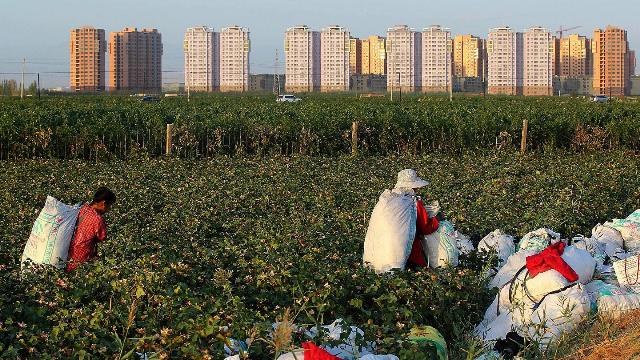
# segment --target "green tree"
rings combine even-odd
[[[34,96],[38,95],[37,94],[37,88],[38,90],[37,83],[37,82],[34,80],[29,86],[27,90],[26,89],[26,94],[30,94]]]

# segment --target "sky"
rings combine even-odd
[[[463,0],[453,1],[405,0],[398,1],[380,0],[225,0],[24,0],[0,0],[0,22],[3,26],[0,32],[0,79],[14,78],[19,80],[19,75],[5,74],[22,71],[22,58],[27,58],[26,71],[30,73],[41,72],[41,84],[42,88],[68,86],[68,45],[70,29],[86,25],[104,29],[107,33],[120,30],[125,27],[157,28],[162,35],[164,48],[163,63],[163,82],[183,82],[183,66],[182,41],[185,30],[189,27],[203,25],[212,27],[217,31],[226,26],[237,25],[250,28],[251,48],[250,61],[251,73],[274,73],[276,48],[280,54],[279,69],[283,73],[283,39],[286,28],[304,23],[315,30],[334,24],[346,27],[354,37],[366,37],[374,34],[385,35],[387,28],[397,24],[406,24],[418,30],[433,24],[441,25],[450,29],[454,35],[468,33],[483,37],[495,26],[508,26],[519,31],[539,25],[555,31],[560,27],[582,26],[573,31],[591,37],[594,29],[611,24],[627,29],[631,49],[640,49],[640,0],[621,0],[610,6],[603,0],[539,0],[535,2],[512,0]],[[28,85],[36,75],[27,75],[25,81]]]

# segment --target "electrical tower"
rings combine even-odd
[[[274,72],[273,85],[273,93],[277,95],[280,95],[281,87],[280,83],[279,68],[279,62],[278,49],[276,49],[275,54]]]

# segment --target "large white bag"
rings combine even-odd
[[[560,234],[553,231],[552,229],[542,228],[537,230],[527,233],[521,240],[518,245],[518,250],[522,250],[529,249],[536,250],[536,252],[540,252],[550,245],[557,243],[560,239]]]
[[[444,220],[439,222],[439,230],[445,233],[449,237],[454,239],[456,247],[460,254],[464,254],[467,255],[476,249],[475,248],[469,237],[459,232],[452,223],[446,220]]]
[[[363,262],[379,273],[388,271],[395,268],[404,269],[411,251],[416,232],[416,220],[417,216],[415,195],[395,189],[383,192],[372,213],[364,244]]]
[[[565,248],[561,257],[576,273],[579,277],[578,282],[584,285],[591,282],[597,263],[593,256],[589,252],[574,245]]]
[[[508,258],[515,253],[515,245],[513,236],[508,235],[503,233],[501,230],[497,229],[486,236],[481,240],[478,246],[478,250],[491,253],[492,252],[496,252],[499,259],[498,268],[505,264]]]
[[[440,226],[434,233],[424,236],[422,240],[422,247],[427,257],[429,267],[434,268],[450,265],[454,266],[454,267],[458,265],[459,250],[458,251],[456,239],[449,234],[446,227]]]
[[[624,248],[628,251],[634,253],[640,252],[640,208],[624,219],[615,219],[610,222],[606,222],[605,226],[612,228],[618,231],[624,240]]]
[[[58,268],[64,268],[68,255],[69,246],[73,236],[81,204],[70,206],[63,203],[48,195],[44,206],[34,224],[28,240],[25,246],[21,260],[22,267],[28,262],[36,264],[47,264],[56,266]]]
[[[621,286],[626,286],[640,290],[640,255],[635,255],[624,259],[613,262],[613,267],[618,281]]]
[[[558,337],[563,333],[571,331],[586,317],[590,310],[590,300],[588,295],[582,285],[578,284],[559,293],[548,295],[531,316],[531,322],[528,326],[528,332],[531,337],[539,342],[545,347],[549,342]]]
[[[489,284],[489,288],[497,287],[498,288],[502,288],[506,284],[513,279],[515,275],[520,269],[526,265],[526,257],[533,255],[537,253],[535,250],[521,250],[510,256],[507,260],[504,266],[500,269],[496,275]]]

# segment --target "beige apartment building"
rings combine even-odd
[[[482,39],[472,35],[469,34],[465,35],[457,35],[454,39],[454,52],[453,56],[454,68],[454,75],[459,78],[466,77],[476,77],[481,78],[484,76],[485,58],[485,41]]]
[[[587,76],[592,74],[590,40],[584,36],[581,36],[577,34],[573,34],[559,39],[559,70],[558,74],[560,77],[575,78]]]
[[[70,87],[72,92],[103,92],[105,89],[105,55],[107,46],[105,38],[105,30],[101,29],[96,29],[89,26],[78,28],[70,30],[70,40],[69,44],[70,54]]]
[[[373,35],[362,41],[362,75],[384,75],[386,72],[386,61],[385,38],[379,36]]]
[[[188,28],[185,33],[183,45],[184,57],[184,76],[185,88],[193,92],[210,92],[218,90],[220,85],[219,77],[220,69],[219,62],[220,58],[219,43],[219,34],[215,32],[212,28],[203,26]]]
[[[145,93],[154,92],[160,92],[162,88],[162,60],[163,48],[160,33],[155,29],[143,29],[139,31],[135,28],[126,28],[121,31],[110,33],[109,51],[110,57],[110,79],[109,83],[110,91],[141,92]]]
[[[321,45],[319,31],[312,31],[305,25],[300,25],[286,29],[284,46],[285,58],[285,90],[288,92],[312,92],[320,89],[320,72],[321,66],[320,59],[321,55],[320,53]]]
[[[554,48],[555,37],[547,29],[540,27],[533,27],[524,32],[523,37],[523,95],[528,96],[549,96],[553,95],[553,77],[555,57]]]
[[[395,91],[399,90],[407,92],[419,91],[421,88],[422,74],[421,76],[422,35],[414,30],[405,25],[399,25],[388,29],[387,34],[386,46],[387,70],[387,91]]]
[[[629,49],[626,30],[612,26],[607,26],[605,30],[600,29],[596,29],[593,34],[592,44],[593,64],[593,92],[598,95],[617,96],[624,96],[629,94],[631,73],[630,68]]]
[[[350,33],[344,27],[333,25],[322,29],[321,35],[321,69],[320,73],[321,79],[321,91],[325,92],[338,91],[348,91],[350,87]]]
[[[236,25],[224,28],[220,31],[220,92],[244,92],[249,91],[250,51],[250,34],[248,29]]]
[[[363,40],[356,38],[351,38],[349,43],[350,45],[350,57],[349,64],[350,74],[362,74],[363,60]]]
[[[522,33],[514,32],[510,27],[500,27],[491,30],[488,35],[487,44],[488,72],[487,77],[489,94],[519,95],[522,94],[523,78],[523,40]]]
[[[449,92],[452,82],[453,72],[452,41],[450,31],[438,25],[433,25],[423,30],[422,35],[422,45],[421,49],[422,65],[422,71],[421,69],[422,78],[421,82],[422,86],[422,92],[430,93]]]

